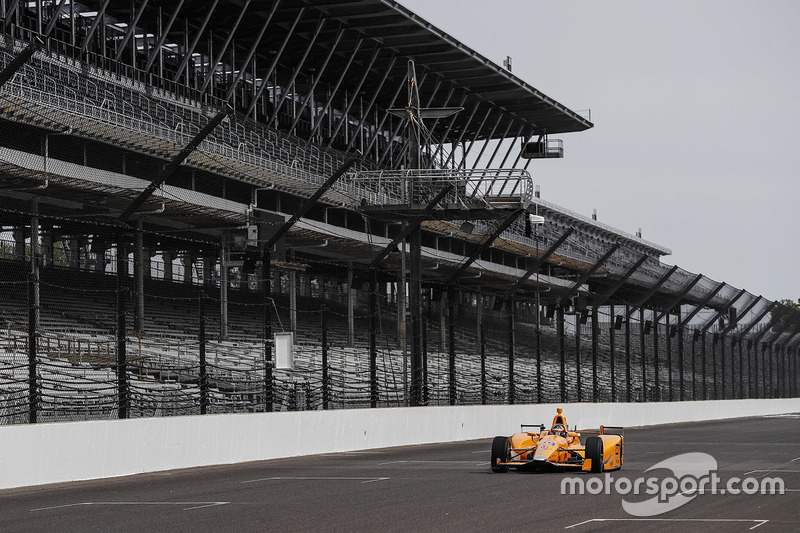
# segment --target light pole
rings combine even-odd
[[[537,398],[537,402],[541,403],[542,386],[541,369],[541,350],[540,317],[541,313],[540,308],[540,295],[539,272],[540,265],[537,264],[536,275],[536,285],[535,302],[536,311],[535,324],[536,338],[535,342],[536,352],[536,368]],[[534,230],[534,239],[536,251],[536,260],[538,264],[540,254],[538,232],[538,227],[544,224],[544,217],[530,214],[529,221]]]

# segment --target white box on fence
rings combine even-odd
[[[293,352],[294,336],[293,332],[280,332],[274,334],[275,358],[275,368],[285,370],[294,370],[294,357]]]

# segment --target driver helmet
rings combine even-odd
[[[551,428],[551,433],[565,438],[567,437],[567,431],[565,427],[561,424],[556,424]]]

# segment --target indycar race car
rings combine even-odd
[[[493,439],[491,454],[491,468],[493,472],[507,472],[509,468],[534,470],[548,468],[576,469],[597,473],[607,470],[619,470],[623,462],[624,427],[600,426],[599,431],[581,431],[594,434],[586,438],[583,445],[580,440],[581,433],[569,431],[562,409],[558,408],[550,430],[546,430],[544,425],[533,426],[523,425],[520,432],[508,437],[498,436]],[[525,431],[526,428],[538,428],[538,431]]]

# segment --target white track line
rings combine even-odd
[[[456,461],[450,460],[440,460],[442,461],[434,460],[399,460],[397,461],[392,461],[388,462],[378,463],[378,466],[382,466],[394,464],[475,464],[474,460],[460,460]],[[485,463],[478,463],[481,464],[487,464]]]
[[[260,479],[243,481],[240,483],[244,484],[278,480],[301,480],[324,481],[361,481],[361,483],[369,483],[388,480],[392,478],[386,477],[270,477]]]
[[[754,473],[770,473],[774,472],[795,473],[800,473],[800,470],[793,470],[771,469],[756,469],[745,473],[744,475],[748,475]]]
[[[717,519],[713,518],[705,519],[700,518],[694,519],[644,518],[633,518],[607,519],[598,518],[591,519],[565,527],[565,529],[575,528],[579,526],[594,522],[745,522],[751,522],[756,524],[749,530],[754,529],[770,521],[769,520],[757,519]]]
[[[190,510],[218,506],[230,504],[230,502],[80,502],[76,503],[41,508],[31,509],[32,512],[58,509],[81,506],[111,506],[148,505],[153,506],[160,505],[162,506],[167,505],[171,506],[176,505],[180,506],[187,505],[192,505],[182,510]]]

